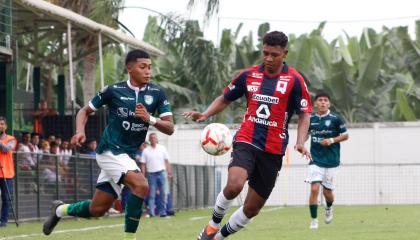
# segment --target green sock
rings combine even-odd
[[[329,209],[333,204],[333,202],[330,202],[326,201],[327,209]]]
[[[317,211],[318,205],[309,205],[311,217],[314,219],[318,218],[317,217]]]
[[[84,200],[86,201],[81,201],[76,203],[70,204],[67,207],[67,215],[72,216],[86,218],[92,217],[91,216],[89,209],[91,202],[90,200]]]
[[[135,233],[137,230],[142,213],[142,211],[143,199],[133,194],[128,198],[127,203],[125,209],[125,233]]]

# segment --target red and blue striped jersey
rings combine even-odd
[[[244,117],[241,125],[235,136],[235,141],[248,143],[266,152],[274,154],[284,154],[288,141],[288,124],[294,112],[298,114],[304,112],[311,113],[312,109],[309,92],[302,76],[293,68],[284,63],[281,73],[275,74],[269,74],[264,71],[264,65],[259,65],[248,68],[244,70],[235,78],[231,82],[224,90],[224,98],[229,101],[233,101],[243,96],[247,98],[247,111]]]

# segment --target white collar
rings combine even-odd
[[[140,90],[139,87],[136,87],[131,84],[130,79],[128,79],[127,82],[128,87],[137,92],[140,91],[145,91],[147,86],[149,85],[147,83],[144,87],[143,86]]]
[[[330,110],[328,110],[325,114],[321,115],[318,115],[316,112],[316,116],[320,117],[324,117],[330,114]]]

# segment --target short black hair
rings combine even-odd
[[[283,48],[286,48],[288,44],[288,38],[283,32],[277,31],[273,31],[265,34],[263,38],[263,44],[266,45],[264,44],[271,46],[279,46]]]
[[[323,97],[325,97],[329,99],[327,100],[331,100],[330,97],[330,96],[327,92],[323,91],[322,91],[318,93],[317,93],[315,97],[315,102],[318,98]]]
[[[146,52],[142,50],[138,49],[137,49],[130,51],[127,55],[125,61],[126,66],[127,65],[132,62],[134,62],[139,58],[150,59],[150,55]]]

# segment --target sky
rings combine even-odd
[[[290,1],[272,0],[260,0],[256,1],[244,0],[220,0],[219,13],[210,20],[209,24],[204,26],[204,38],[217,42],[223,28],[236,29],[240,22],[244,23],[240,36],[246,35],[252,30],[255,36],[259,25],[264,22],[269,22],[272,30],[277,30],[298,35],[310,32],[318,26],[321,21],[327,21],[323,35],[329,42],[345,32],[351,36],[360,36],[366,27],[381,31],[383,27],[408,26],[411,36],[415,37],[415,20],[420,20],[420,0],[401,0],[397,1],[383,0],[353,0],[349,1],[329,0],[294,0]],[[131,30],[137,39],[142,39],[148,15],[158,16],[154,11],[164,14],[175,13],[189,19],[198,19],[202,28],[205,11],[203,0],[196,0],[196,7],[191,11],[187,11],[187,4],[189,0],[151,0],[147,1],[133,0],[125,0],[126,9],[121,12],[119,20]],[[150,9],[146,10],[132,7],[140,7]]]

